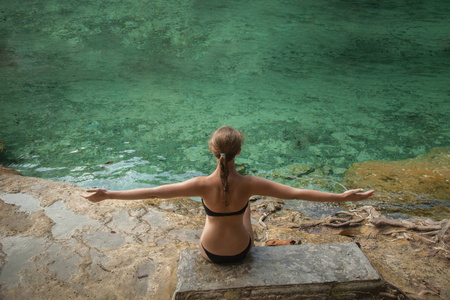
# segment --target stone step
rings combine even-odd
[[[185,250],[181,253],[177,271],[178,281],[176,290],[173,296],[174,300],[187,299],[358,299],[371,298],[384,290],[383,280],[356,243],[340,243],[336,244],[321,244],[293,245],[269,247],[254,247],[247,258],[239,263],[224,265],[213,264],[203,259],[198,250]]]

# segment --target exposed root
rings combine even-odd
[[[434,231],[442,229],[442,227],[440,223],[426,225],[428,224],[423,224],[422,220],[397,220],[385,217],[386,216],[382,216],[377,218],[372,218],[372,220],[370,220],[370,223],[375,225],[376,226],[386,226],[404,227],[410,230],[423,231]]]
[[[409,240],[413,240],[412,236],[407,234],[405,231],[404,233],[401,233],[403,234],[396,236],[395,234],[396,238],[395,239],[389,240],[388,241],[388,242],[392,242],[398,240],[405,240],[403,239]]]
[[[267,217],[273,213],[282,209],[282,205],[281,207],[282,202],[276,201],[278,202],[267,203],[263,203],[259,205],[258,205],[254,208],[252,208],[252,213],[256,211],[256,213],[260,215],[258,222],[264,229],[265,233],[265,240],[269,240],[269,228],[267,224],[264,221]]]
[[[420,237],[421,240],[426,242],[434,244],[438,243],[438,238],[439,237],[435,236],[430,239],[428,239],[424,237]]]
[[[405,230],[394,230],[392,231],[384,232],[381,234],[386,235],[391,235],[400,233],[404,233],[407,231]]]
[[[381,292],[380,294],[379,292],[379,296],[383,297],[385,299],[392,299],[396,300],[398,299],[396,295],[389,293],[385,292]]]
[[[358,226],[359,224],[360,223],[366,219],[364,218],[353,220],[347,220],[343,222],[340,221],[343,219],[335,218],[331,218],[331,220],[327,223],[324,224],[324,225],[333,227],[338,228],[336,227],[353,226]],[[333,223],[336,222],[338,223]]]
[[[335,215],[344,214],[344,215],[351,216],[351,218],[354,214],[350,212],[344,211],[338,211],[340,212],[336,212]]]
[[[329,217],[323,225],[337,228],[340,227],[361,225],[363,221],[367,220],[366,225],[378,227],[399,227],[403,229],[391,230],[381,233],[384,235],[394,237],[388,242],[393,242],[399,240],[412,240],[417,239],[438,246],[435,249],[444,253],[445,257],[450,258],[450,252],[447,245],[450,240],[449,220],[446,219],[438,222],[431,220],[414,219],[402,220],[394,219],[384,216],[371,206],[363,206],[359,208],[346,211],[340,211],[334,214],[335,216],[342,215],[346,216],[345,218],[337,217]]]
[[[440,295],[436,293],[431,291],[423,290],[417,294],[420,296],[429,295],[437,296]]]
[[[442,251],[446,253],[446,254],[450,254],[450,251],[442,247],[434,247],[433,249],[440,251]]]
[[[262,213],[264,214],[260,217],[259,222],[259,224],[263,226],[266,229],[269,227],[263,222],[266,218],[271,212],[268,213]]]
[[[428,232],[422,232],[417,234],[428,236],[433,236],[438,234],[440,232],[438,231],[432,231]]]
[[[264,203],[260,205],[257,206],[256,209],[261,210],[259,209],[265,210],[259,219],[259,224],[267,230],[269,228],[268,227],[264,222],[265,219],[271,214],[276,212],[277,211],[281,210],[282,206],[281,207],[282,202],[278,202],[274,203],[270,203],[269,205]]]
[[[397,298],[398,299],[402,299],[399,297],[403,296],[405,299],[410,300],[425,300],[426,298],[421,297],[408,294],[397,286],[386,280],[385,281],[389,287],[393,290],[392,293],[389,293],[390,296],[396,296]]]

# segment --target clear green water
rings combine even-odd
[[[238,162],[250,166],[249,172],[261,175],[294,163],[308,164],[317,169],[332,167],[337,179],[351,163],[370,160],[393,160],[414,157],[436,147],[449,145],[450,51],[450,1],[293,1],[109,1],[3,0],[0,5],[0,138],[8,149],[0,155],[1,164],[17,169],[25,175],[72,182],[82,185],[121,189],[179,181],[213,171],[215,164],[207,146],[208,137],[218,127],[225,124],[244,130],[246,143]]]

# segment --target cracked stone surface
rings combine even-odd
[[[100,298],[138,298],[166,299],[170,298],[176,285],[175,272],[180,250],[195,248],[202,230],[203,220],[200,213],[188,219],[172,220],[178,216],[171,211],[182,206],[189,210],[199,210],[199,203],[190,200],[187,205],[161,201],[161,208],[142,202],[123,203],[107,201],[100,205],[92,204],[80,197],[82,189],[71,184],[15,176],[13,177],[1,177],[0,204],[2,211],[2,219],[0,223],[1,245],[0,298],[19,299],[33,297],[58,298],[63,294],[65,298],[72,299],[89,297]]]
[[[169,199],[134,201],[105,201],[94,205],[80,196],[85,190],[72,184],[8,174],[0,177],[0,299],[87,299],[170,299],[176,290],[178,261],[182,250],[192,250],[196,252],[205,217],[199,202],[189,199]],[[292,239],[303,244],[319,244],[359,242],[364,253],[381,276],[410,293],[438,290],[441,298],[450,298],[448,260],[430,245],[415,240],[390,242],[380,229],[364,225],[357,228],[361,233],[354,237],[339,235],[341,229],[314,226],[318,221],[304,216],[299,212],[288,209],[289,205],[275,199],[262,198],[252,202],[252,218],[257,246],[263,246],[268,239]],[[281,210],[265,218],[266,229],[258,221],[261,215],[275,206],[281,206]]]
[[[275,247],[254,247],[251,253],[241,264],[221,265],[215,265],[205,262],[195,250],[188,250],[182,251],[178,269],[178,285],[173,299],[226,299],[226,295],[231,293],[235,294],[237,299],[266,299],[282,295],[286,299],[303,296],[306,298],[314,296],[323,299],[329,299],[338,293],[342,296],[353,297],[358,293],[372,293],[376,295],[384,289],[382,279],[355,243],[338,243],[336,244],[281,246]]]

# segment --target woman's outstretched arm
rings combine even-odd
[[[187,197],[202,196],[203,185],[204,186],[202,177],[196,177],[183,182],[172,184],[164,185],[152,188],[145,188],[121,191],[109,191],[105,189],[93,189],[87,190],[88,194],[84,194],[81,196],[92,202],[98,202],[109,199],[120,200],[135,200],[155,198],[164,198]]]
[[[251,190],[251,194],[258,195],[269,196],[282,199],[294,199],[311,201],[322,202],[335,202],[358,201],[365,200],[374,194],[374,190],[370,190],[362,193],[362,189],[358,189],[348,190],[343,193],[338,194],[306,189],[301,189],[295,188],[258,177],[252,176],[250,188]]]

